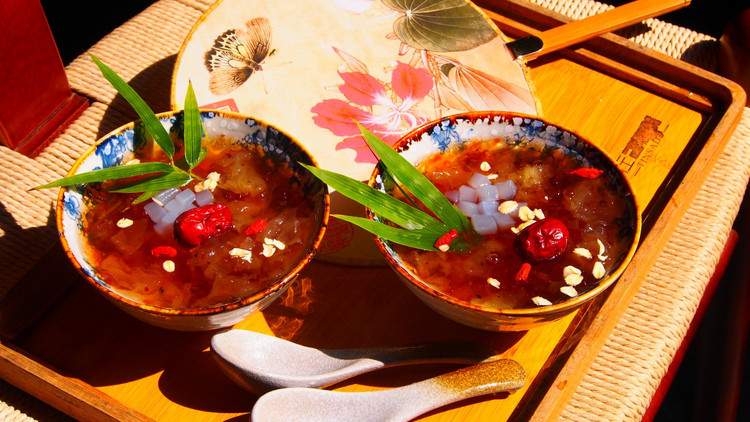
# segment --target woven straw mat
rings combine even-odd
[[[746,111],[738,128],[632,303],[599,353],[561,416],[566,420],[635,420],[642,415],[686,332],[707,282],[715,267],[739,206],[750,172],[750,111]],[[28,192],[29,188],[64,174],[78,156],[100,136],[132,119],[133,115],[126,104],[113,101],[116,93],[101,77],[86,54],[68,65],[67,72],[73,89],[91,99],[92,105],[35,160],[1,147],[0,153],[0,264],[4,270],[0,275],[0,299],[54,244],[56,236],[50,217],[54,192]],[[89,50],[114,67],[142,93],[155,110],[168,110],[169,82],[176,53],[194,22],[212,3],[208,0],[161,0],[108,35]],[[711,69],[715,66],[715,39],[653,18],[645,22],[649,30],[626,35],[641,45]],[[0,420],[64,419],[63,415],[0,380]],[[588,0],[531,0],[537,4],[574,19],[602,12],[611,6]],[[673,273],[681,273],[680,283],[674,283]],[[701,226],[700,235],[692,229]]]

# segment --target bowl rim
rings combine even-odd
[[[445,121],[455,122],[458,118],[472,121],[499,116],[509,120],[516,117],[541,121],[548,126],[554,126],[561,130],[569,133],[601,154],[620,175],[630,193],[635,211],[635,225],[633,239],[626,255],[618,267],[612,271],[594,288],[580,295],[552,305],[523,308],[491,309],[459,300],[434,288],[419,278],[409,273],[394,257],[395,251],[391,254],[386,248],[385,242],[377,236],[374,239],[378,249],[392,268],[405,279],[423,292],[446,303],[463,309],[477,312],[485,315],[518,317],[531,316],[543,316],[571,311],[599,295],[614,283],[624,271],[632,259],[639,245],[642,227],[642,211],[630,181],[607,153],[584,137],[575,132],[541,117],[522,113],[507,111],[489,110],[485,111],[473,111],[454,114],[430,121],[409,131],[393,144],[393,148],[400,153],[413,142],[421,140],[421,135]],[[369,186],[374,186],[377,177],[380,173],[380,166],[376,165],[368,182]],[[374,215],[369,208],[366,208],[367,219],[374,220]]]
[[[61,187],[58,192],[56,203],[56,222],[58,233],[63,249],[69,260],[86,281],[110,299],[152,314],[167,316],[206,316],[224,313],[250,305],[274,294],[289,285],[301,271],[312,259],[318,251],[328,224],[330,212],[330,196],[327,187],[324,183],[323,213],[317,233],[309,250],[283,278],[264,289],[233,302],[202,308],[196,308],[176,309],[144,304],[129,298],[119,293],[107,283],[99,283],[83,270],[81,265],[73,254],[64,233],[63,224],[64,193],[68,191],[66,187]],[[278,131],[286,137],[302,151],[310,160],[313,166],[318,166],[317,161],[304,145],[287,132],[261,119],[235,112],[208,108],[199,108],[199,113],[212,113],[224,118],[238,120],[245,120],[249,119]],[[116,128],[102,136],[82,154],[74,163],[65,176],[74,175],[82,163],[95,152],[98,146],[113,136],[134,128],[136,121],[131,121]],[[159,120],[181,114],[184,110],[172,110],[155,114]]]

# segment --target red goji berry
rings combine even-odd
[[[515,280],[521,282],[527,281],[529,275],[531,270],[531,264],[524,262],[520,267],[518,271],[515,276]]]
[[[174,258],[177,254],[177,249],[171,246],[157,246],[152,248],[150,252],[152,256],[159,258],[161,257]]]
[[[452,241],[458,237],[458,232],[454,229],[452,229],[447,232],[441,235],[434,243],[434,247],[442,251],[447,251],[449,248]]]
[[[265,219],[258,219],[252,223],[245,229],[243,233],[247,236],[253,236],[261,232],[266,228],[268,223]]]
[[[593,179],[597,178],[603,174],[603,170],[591,167],[581,167],[568,171],[569,174],[589,179]]]

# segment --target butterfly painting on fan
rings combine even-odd
[[[274,54],[275,50],[271,49],[271,28],[269,20],[264,17],[257,17],[246,21],[245,28],[231,29],[226,31],[215,39],[213,45],[205,55],[205,64],[210,74],[209,81],[209,89],[213,94],[218,95],[228,94],[246,82],[253,74],[263,70],[262,63],[268,57]]]

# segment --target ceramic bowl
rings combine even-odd
[[[329,199],[326,187],[296,163],[301,162],[315,165],[315,161],[301,145],[287,134],[261,121],[234,113],[219,111],[201,111],[206,134],[210,137],[224,135],[243,145],[260,144],[271,158],[288,162],[303,183],[303,188],[307,195],[314,195],[320,217],[318,229],[311,247],[287,275],[269,287],[235,302],[212,307],[193,309],[170,309],[143,304],[125,296],[107,284],[88,260],[84,250],[83,216],[86,211],[88,200],[77,187],[62,188],[58,195],[56,211],[58,232],[64,249],[73,264],[88,282],[113,303],[136,318],[153,325],[165,328],[186,331],[210,330],[230,326],[246,318],[251,312],[263,309],[284,292],[293,282],[301,270],[312,258],[319,246],[327,224],[329,212]],[[134,123],[129,123],[104,136],[75,163],[68,175],[118,165],[134,151]],[[181,116],[181,112],[168,112],[157,115],[167,131],[175,127]]]
[[[415,165],[428,156],[468,141],[498,142],[498,138],[514,145],[537,143],[536,147],[554,148],[585,158],[592,165],[605,171],[603,177],[608,177],[619,194],[630,201],[634,211],[633,232],[629,250],[619,265],[600,281],[597,287],[578,296],[557,304],[530,308],[491,309],[456,299],[437,290],[418,276],[414,270],[402,260],[388,242],[376,238],[376,245],[389,263],[409,289],[426,304],[439,313],[462,324],[489,331],[522,331],[544,323],[556,320],[575,310],[604,292],[622,273],[634,254],[639,240],[641,225],[640,211],[629,183],[613,161],[597,147],[573,133],[551,124],[537,117],[507,112],[472,112],[452,116],[428,123],[406,134],[394,146],[402,156]],[[378,167],[370,178],[370,185],[385,192]],[[375,220],[379,218],[368,211],[368,217]]]

